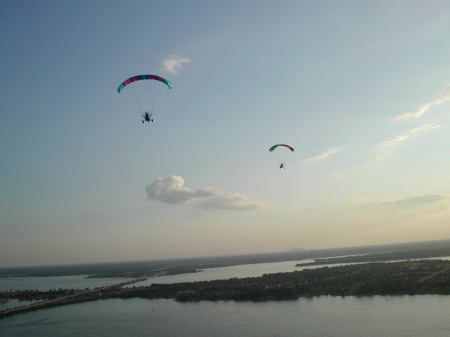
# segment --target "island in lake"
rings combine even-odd
[[[135,297],[151,299],[165,298],[178,301],[221,300],[250,301],[291,300],[303,297],[328,295],[335,296],[407,295],[428,294],[450,295],[450,260],[438,258],[450,255],[450,239],[436,242],[391,246],[328,250],[324,251],[279,253],[236,257],[203,258],[177,261],[161,261],[121,264],[108,264],[96,269],[93,265],[83,266],[51,267],[40,269],[36,267],[20,270],[3,270],[3,277],[11,276],[39,274],[45,271],[50,275],[70,275],[76,271],[94,269],[97,276],[130,276],[129,281],[93,289],[63,289],[44,291],[33,290],[9,291],[0,291],[0,299],[8,300],[13,299],[37,301],[29,305],[0,311],[0,318],[30,311],[83,302],[114,298],[131,298]],[[308,261],[299,265],[303,266],[317,265],[311,268],[292,272],[265,274],[259,277],[235,278],[220,280],[166,284],[153,283],[149,286],[137,286],[133,284],[158,276],[199,271],[206,268],[247,263],[270,262],[309,259],[315,257],[313,262]],[[349,265],[317,266],[325,263],[346,263]],[[338,256],[344,252],[352,255]]]
[[[327,295],[340,296],[402,295],[433,294],[450,295],[450,261],[444,260],[420,260],[416,261],[369,263],[311,269],[284,273],[266,274],[260,277],[234,278],[223,280],[178,283],[170,284],[153,284],[149,286],[140,286],[122,287],[135,281],[130,281],[122,284],[98,288],[93,290],[86,290],[78,293],[61,290],[51,292],[29,291],[1,292],[0,296],[7,298],[18,298],[30,300],[42,299],[44,301],[25,307],[1,311],[0,317],[4,317],[22,312],[75,303],[112,298],[131,298],[135,297],[151,299],[164,298],[180,301],[219,300],[252,301],[283,300],[290,300],[302,297]]]

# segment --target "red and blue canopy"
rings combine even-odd
[[[277,145],[273,145],[269,150],[270,152],[274,151],[277,147],[281,146],[285,147],[289,149],[293,152],[294,150],[294,148],[289,145],[285,144],[275,144]]]
[[[122,83],[120,85],[117,90],[120,93],[124,87],[131,83],[142,80],[156,80],[161,82],[167,85],[170,90],[173,87],[171,83],[167,80],[159,76],[155,75],[148,74],[146,75],[139,75],[131,77],[126,80]]]

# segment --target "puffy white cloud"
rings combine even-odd
[[[171,176],[165,179],[161,178],[156,178],[154,182],[145,188],[149,200],[173,204],[186,204],[200,198],[215,196],[221,193],[217,190],[212,188],[194,191],[186,187],[185,186],[185,182],[183,178],[179,176]]]
[[[447,101],[450,101],[450,86],[446,86],[431,102],[429,102],[423,105],[419,108],[413,111],[402,114],[394,118],[396,120],[408,119],[413,118],[419,118],[424,114],[434,107],[439,105]]]
[[[333,149],[323,152],[311,157],[307,158],[301,162],[304,163],[311,163],[325,160],[326,159],[332,155],[342,150],[338,148],[333,148]]]
[[[178,55],[173,55],[163,60],[161,70],[166,71],[173,74],[177,74],[181,69],[185,63],[190,63],[191,61],[190,59],[182,57]]]
[[[203,209],[230,210],[237,210],[241,211],[250,210],[264,210],[267,206],[259,202],[251,200],[246,196],[239,193],[232,193],[228,194],[217,188],[210,188],[195,190],[195,191],[185,186],[185,182],[183,178],[179,176],[171,176],[167,178],[156,178],[152,184],[146,186],[146,192],[149,200],[178,205],[187,204],[199,199],[207,199],[197,206]]]

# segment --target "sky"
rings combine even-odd
[[[167,1],[7,0],[0,2],[0,267],[130,261],[245,254],[446,239],[450,236],[450,2],[410,0],[226,1],[176,0]],[[143,81],[131,84],[118,93],[117,88],[127,77],[151,73],[168,79],[174,87],[169,89],[159,81]],[[141,111],[153,111],[154,123],[141,123]],[[267,151],[273,144],[289,144],[295,151],[280,147],[273,152]]]

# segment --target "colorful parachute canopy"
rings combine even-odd
[[[156,75],[152,75],[148,74],[149,75],[139,75],[131,77],[126,80],[122,83],[120,85],[117,90],[120,93],[124,87],[131,83],[142,80],[156,80],[165,83],[168,87],[170,89],[173,87],[171,83],[167,80],[161,77]]]
[[[294,150],[294,148],[289,145],[285,144],[275,144],[277,145],[273,145],[269,150],[270,152],[274,151],[277,147],[282,146],[283,146],[289,149],[293,152]]]

